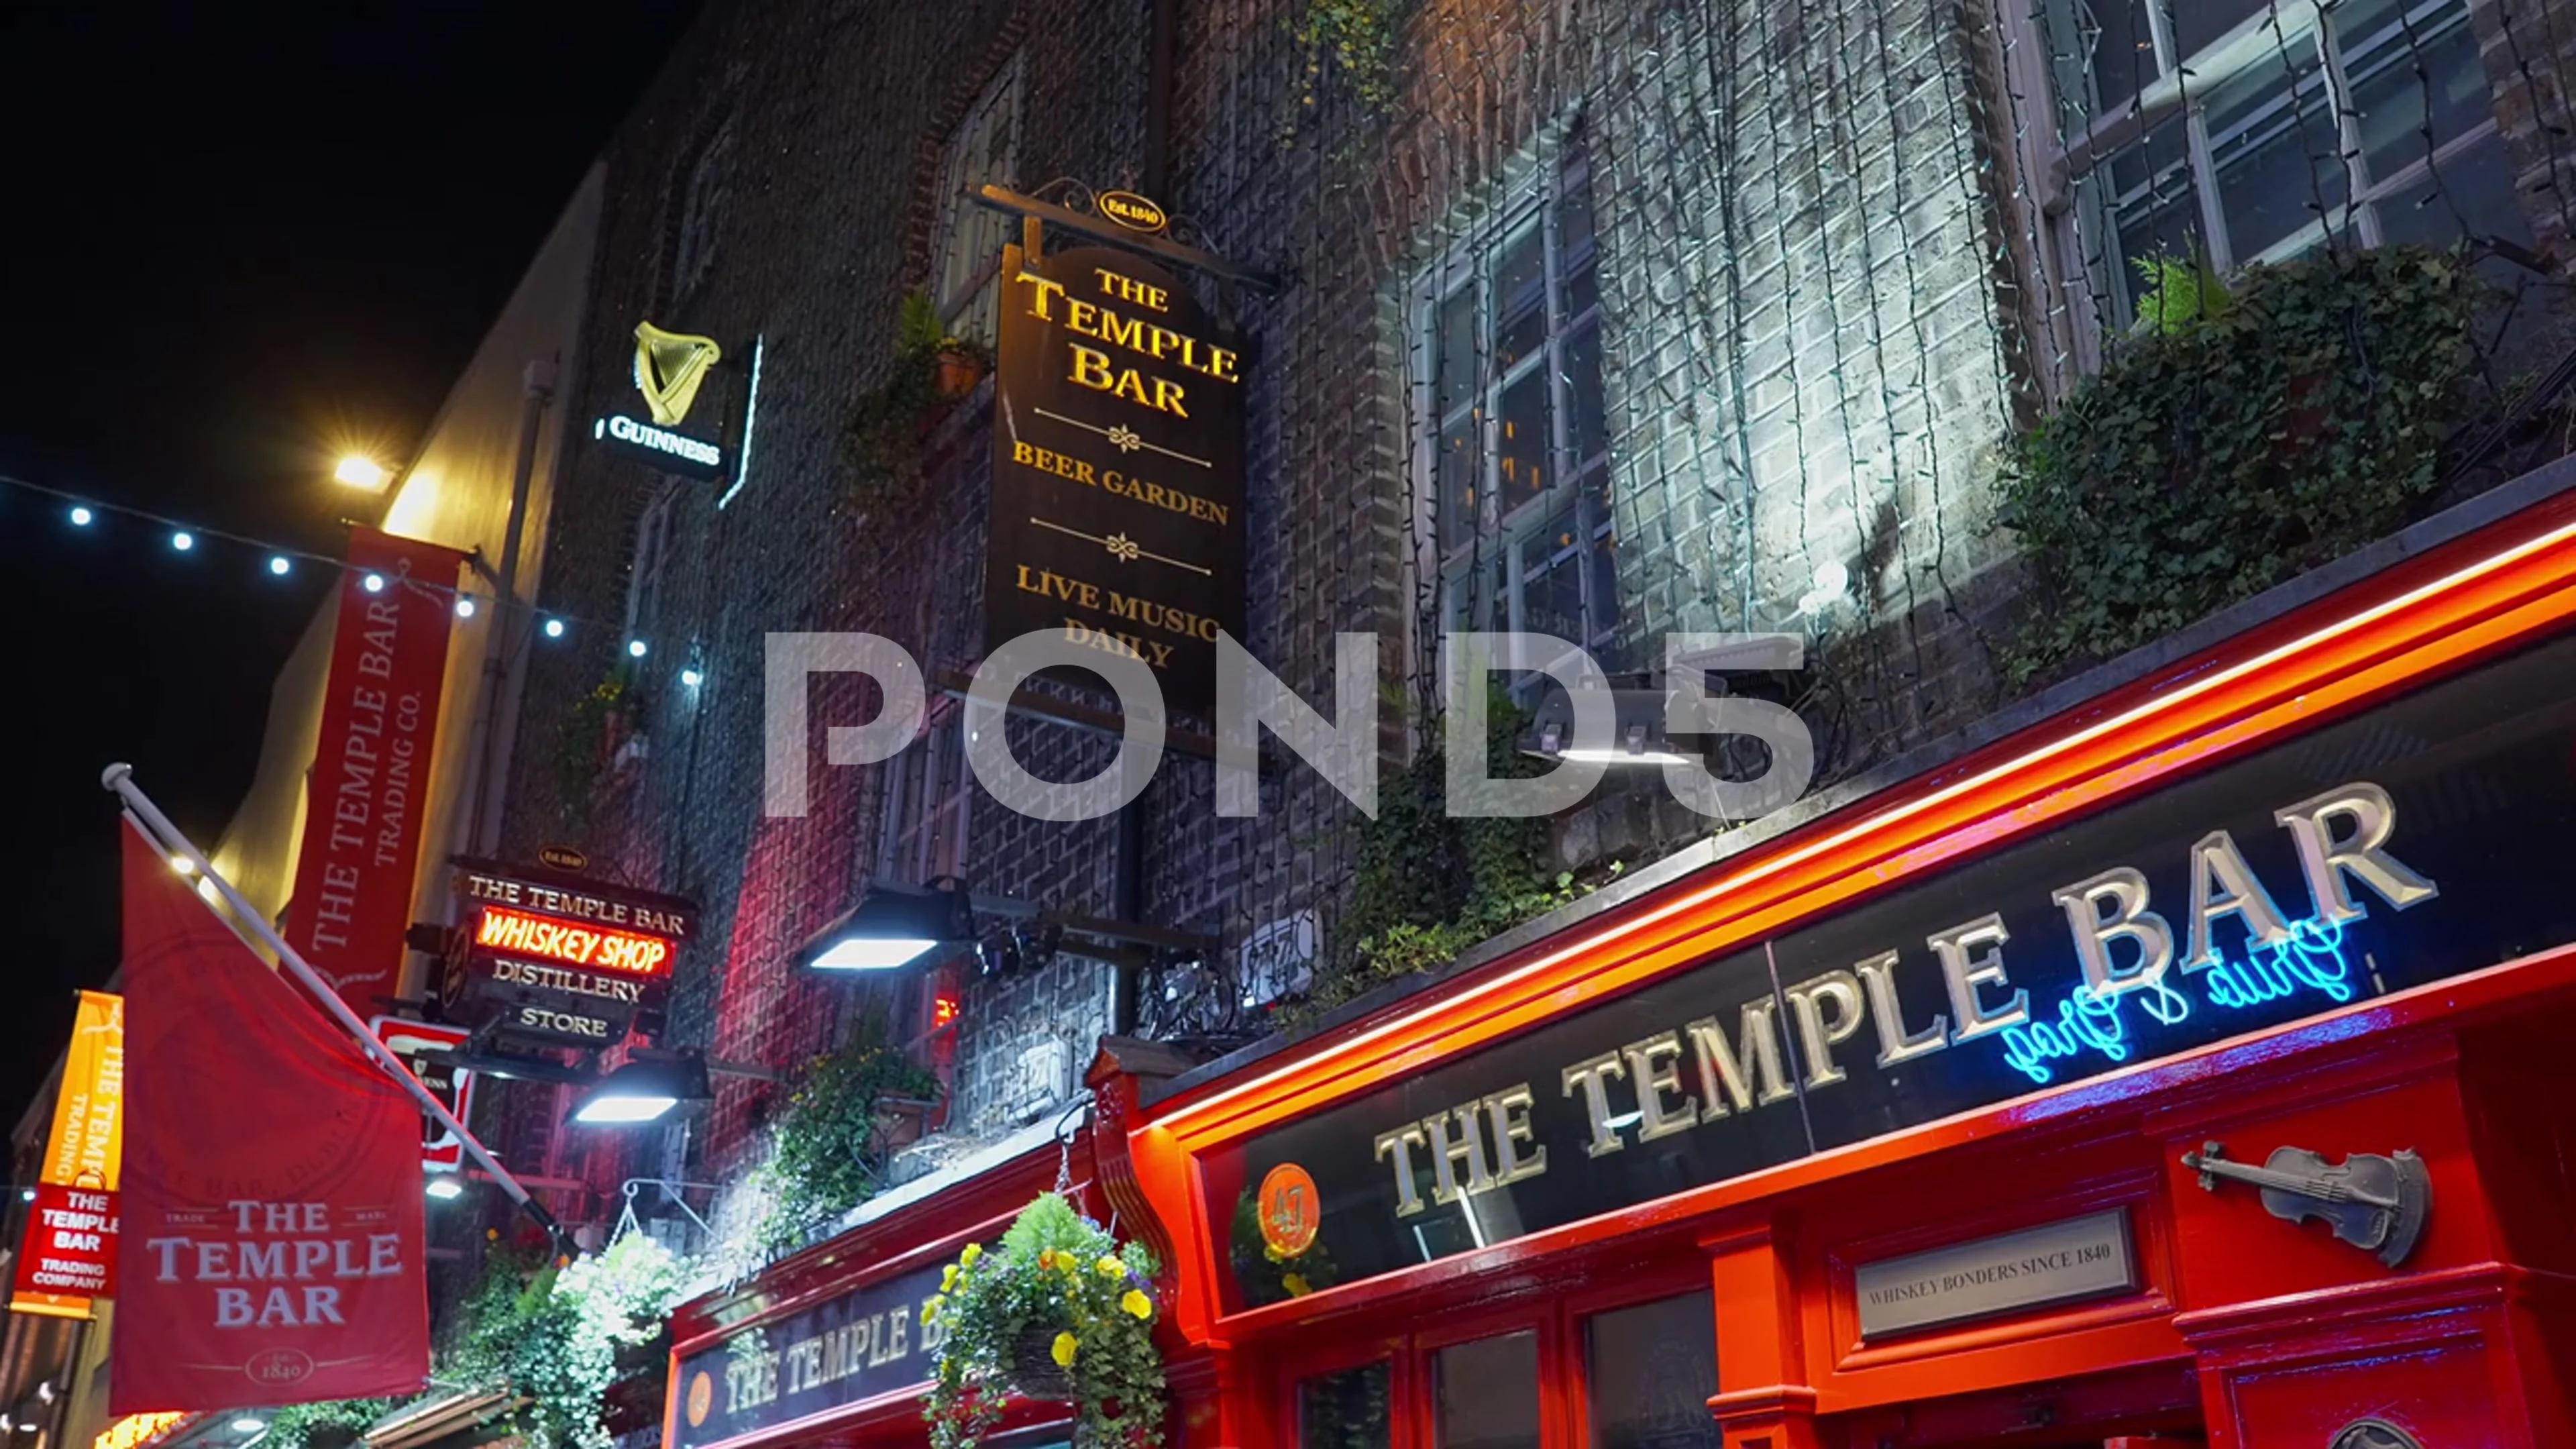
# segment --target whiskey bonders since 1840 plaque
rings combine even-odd
[[[993,510],[986,579],[987,649],[1032,632],[1048,632],[1088,649],[1140,659],[1151,668],[1170,709],[1205,712],[1214,704],[1216,635],[1243,633],[1245,532],[1242,465],[1244,361],[1236,341],[1172,274],[1121,249],[1083,248],[1049,255],[1034,269],[1015,246],[1004,257],[995,426]]]

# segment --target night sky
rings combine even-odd
[[[353,445],[394,461],[408,453],[580,177],[698,8],[685,0],[576,5],[447,0],[432,5],[0,6],[0,93],[10,117],[0,149],[0,475],[263,540],[337,554],[345,516],[370,502],[328,481],[331,459]],[[261,551],[211,538],[179,555],[164,528],[107,514],[85,533],[68,526],[65,503],[0,485],[0,635],[9,675],[0,708],[0,876],[13,906],[0,961],[0,1108],[12,1125],[69,1033],[72,989],[106,980],[117,953],[116,813],[98,772],[120,758],[190,836],[210,846],[251,778],[271,680],[329,583],[313,568],[273,581]]]

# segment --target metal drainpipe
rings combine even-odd
[[[501,783],[492,777],[498,760],[510,644],[530,622],[516,603],[517,572],[535,462],[545,413],[551,402],[557,375],[553,361],[530,361],[523,374],[523,405],[510,506],[497,579],[495,617],[487,637],[481,745],[468,840],[476,854],[488,854],[496,847]]]

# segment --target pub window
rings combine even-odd
[[[1540,1449],[1539,1400],[1540,1369],[1537,1332],[1526,1330],[1446,1346],[1431,1356],[1436,1399],[1435,1429],[1437,1449]]]
[[[2451,243],[2465,234],[2528,243],[2466,0],[2043,0],[2037,10],[2059,110],[2049,169],[2077,179],[2067,244],[2073,265],[2090,273],[2118,328],[2131,326],[2144,288],[2137,263],[2158,256],[2198,258],[2222,274],[2254,262],[2286,259],[2330,240],[2338,244]]]
[[[726,202],[731,187],[735,147],[733,122],[729,114],[696,150],[678,180],[673,202],[665,293],[666,306],[676,306],[687,299],[710,272],[718,242]]]
[[[1578,139],[1473,241],[1442,261],[1418,296],[1416,376],[1425,380],[1424,436],[1444,623],[1448,629],[1546,633],[1576,643],[1610,667],[1619,614],[1611,522],[1594,230],[1587,158]]]
[[[934,304],[951,333],[990,345],[996,339],[999,278],[1003,246],[1012,239],[1012,218],[975,202],[974,196],[984,184],[1012,185],[1017,166],[1023,67],[1016,59],[976,102],[947,143],[939,182],[936,244],[933,254]]]
[[[1713,1294],[1703,1290],[1595,1314],[1585,1322],[1586,1380],[1591,1449],[1719,1449],[1721,1437],[1706,1404],[1718,1392]]]
[[[1387,1449],[1391,1442],[1390,1365],[1384,1361],[1306,1378],[1296,1385],[1297,1449]]]

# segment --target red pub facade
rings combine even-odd
[[[1323,1030],[1164,1079],[1112,1042],[1093,1068],[1093,1120],[1065,1152],[1046,1141],[678,1314],[666,1449],[915,1444],[933,1348],[890,1327],[964,1242],[989,1235],[1060,1171],[1164,1254],[1176,1443],[1258,1449],[1467,1446],[1908,1449],[1966,1445],[2541,1446],[2576,1444],[2576,1104],[2566,1052],[2576,997],[2576,493],[2500,492],[2484,525],[2437,542],[2401,537],[2331,591],[1877,790],[1817,806],[1755,844],[1668,865],[1657,881],[1474,969]],[[773,1409],[758,1361],[819,1330],[866,1336],[874,1365]],[[1025,1406],[1030,1442],[1061,1442],[1046,1405]]]

